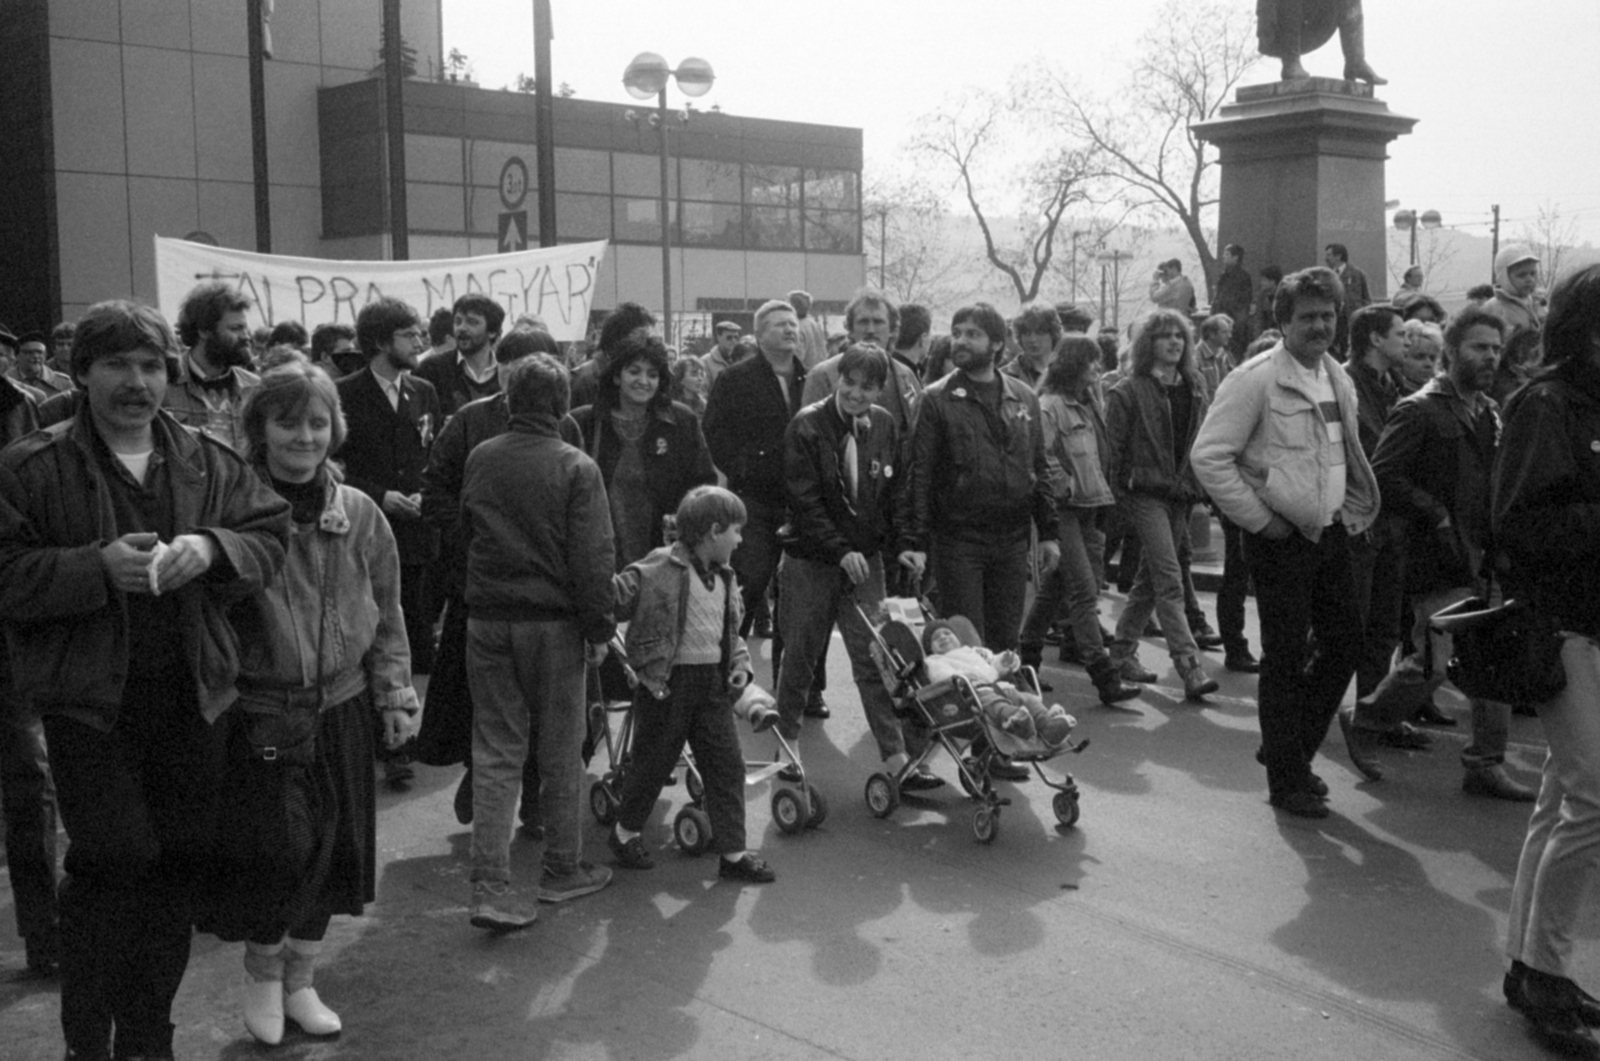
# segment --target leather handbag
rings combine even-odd
[[[318,699],[306,703],[297,697],[290,697],[285,702],[269,704],[254,699],[242,700],[238,705],[242,718],[239,727],[241,738],[236,747],[248,760],[302,766],[312,765],[316,757],[316,737],[320,713]]]
[[[1430,625],[1452,636],[1453,654],[1446,666],[1446,675],[1468,697],[1518,704],[1536,704],[1548,701],[1564,690],[1568,681],[1560,656],[1563,641],[1553,622],[1522,600],[1514,599],[1497,606],[1473,596],[1432,615]]]

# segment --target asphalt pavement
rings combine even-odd
[[[344,1034],[328,1041],[291,1034],[278,1048],[255,1045],[239,1018],[240,948],[200,936],[175,1009],[179,1061],[222,1059],[812,1059],[1074,1058],[1316,1059],[1531,1058],[1546,1056],[1499,997],[1506,905],[1529,807],[1464,795],[1460,788],[1466,705],[1447,687],[1439,699],[1463,723],[1425,752],[1380,751],[1387,779],[1367,784],[1351,769],[1335,726],[1316,770],[1330,783],[1332,816],[1320,822],[1285,817],[1267,806],[1253,699],[1255,678],[1223,671],[1220,653],[1206,656],[1223,687],[1203,704],[1188,704],[1162,645],[1147,639],[1140,658],[1162,677],[1125,710],[1100,707],[1082,669],[1046,663],[1045,676],[1091,746],[1045,765],[1053,777],[1070,770],[1082,789],[1080,822],[1060,827],[1040,782],[1000,786],[1011,798],[993,844],[978,844],[948,756],[933,765],[952,784],[877,820],[861,796],[877,758],[840,643],[829,653],[828,722],[807,722],[800,752],[830,811],[820,828],[785,837],[771,824],[771,780],[747,788],[749,835],[779,873],[776,884],[743,887],[717,881],[713,857],[686,858],[671,845],[671,816],[687,801],[682,784],[668,790],[646,835],[659,860],[653,872],[618,870],[612,887],[588,898],[545,908],[527,932],[495,938],[466,924],[468,829],[457,824],[450,805],[459,770],[422,768],[410,793],[379,795],[379,896],[363,919],[335,919],[317,982],[322,998],[343,1015]],[[24,961],[9,909],[0,909],[0,1057],[12,1061],[60,1058],[57,987],[12,978]],[[1532,783],[1544,751],[1536,719],[1514,718],[1511,770]],[[1577,978],[1599,986],[1595,918],[1580,927]],[[538,872],[540,844],[519,838],[512,849],[516,880],[530,886]],[[584,810],[586,857],[609,864],[602,827]],[[744,733],[747,755],[771,757],[771,737]],[[0,876],[0,907],[10,907],[9,882]]]

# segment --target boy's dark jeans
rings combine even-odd
[[[635,691],[631,768],[625,778],[618,821],[622,828],[634,833],[642,830],[668,778],[673,773],[686,742],[692,751],[704,784],[703,808],[711,821],[712,837],[708,849],[718,853],[740,852],[746,848],[744,801],[744,762],[726,682],[726,669],[720,665],[674,666],[668,678],[669,696],[659,701],[641,684]]]

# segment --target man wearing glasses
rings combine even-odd
[[[377,500],[388,518],[396,538],[401,564],[401,604],[411,648],[413,672],[429,673],[433,647],[430,612],[426,599],[426,568],[438,555],[437,532],[421,518],[421,478],[440,417],[440,403],[433,385],[411,374],[427,344],[427,335],[415,310],[399,300],[384,298],[365,305],[356,319],[356,340],[368,366],[336,382],[348,432],[338,456],[345,469],[347,483]],[[409,764],[385,759],[386,779],[393,788],[403,788],[410,775]]]

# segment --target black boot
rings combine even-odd
[[[1136,698],[1142,694],[1143,686],[1127,683],[1123,681],[1115,666],[1107,656],[1102,655],[1088,663],[1088,673],[1095,686],[1102,703],[1110,705]]]

